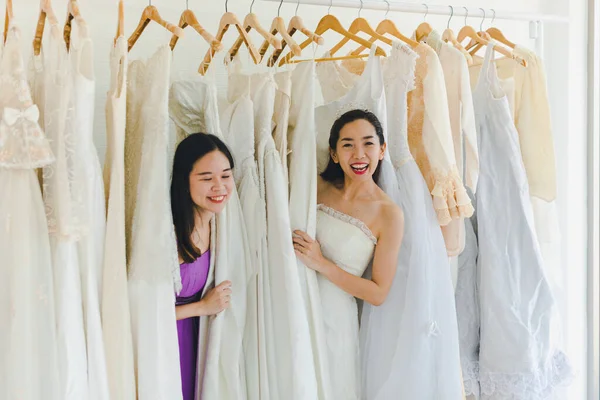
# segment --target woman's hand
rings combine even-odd
[[[323,273],[323,270],[328,266],[328,262],[322,254],[319,243],[304,232],[299,230],[295,230],[292,237],[295,252],[300,261],[312,270]]]
[[[216,315],[223,311],[224,309],[229,308],[232,293],[231,286],[232,285],[230,281],[225,281],[220,284],[208,292],[203,299],[198,302],[199,311],[198,312],[199,316],[205,316]]]

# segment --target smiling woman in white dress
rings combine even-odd
[[[381,123],[372,112],[361,110],[351,110],[342,115],[332,126],[329,139],[330,159],[327,167],[320,176],[317,195],[318,207],[316,239],[301,231],[294,231],[293,240],[297,256],[308,267],[318,272],[331,381],[335,399],[355,400],[360,398],[358,309],[355,297],[377,306],[384,302],[392,284],[403,235],[404,219],[402,211],[376,184],[386,147]],[[372,272],[370,280],[361,277],[372,261]]]

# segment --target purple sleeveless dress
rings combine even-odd
[[[177,325],[179,346],[183,399],[186,400],[195,400],[196,373],[198,349],[199,337],[199,317],[194,317],[176,321]],[[180,265],[180,269],[182,284],[182,289],[180,293],[176,298],[176,305],[183,305],[199,301],[206,283],[210,266],[210,252],[207,251],[190,264],[184,263]]]

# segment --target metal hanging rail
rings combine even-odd
[[[544,22],[569,23],[569,18],[564,16],[540,14],[521,13],[508,11],[467,7],[450,5],[428,5],[416,3],[396,2],[389,2],[389,6],[384,0],[380,1],[362,0],[362,9],[367,10],[374,10],[402,12],[407,13],[439,15],[450,16],[468,16],[472,18],[481,18],[485,16],[486,20],[491,18],[509,20],[534,21]],[[361,2],[357,0],[264,0],[270,2],[312,5],[318,5],[328,7],[361,8]]]

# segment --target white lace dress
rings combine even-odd
[[[169,124],[168,105],[171,53],[167,44],[158,48],[153,56],[147,61],[136,60],[131,63],[129,70],[128,100],[139,105],[135,129],[127,133],[138,135],[141,142],[138,181],[131,230],[131,241],[128,264],[128,288],[131,313],[131,327],[138,400],[159,398],[182,399],[182,393],[175,309],[175,293],[173,275],[179,267],[169,194],[170,179],[168,154],[169,134]],[[132,119],[133,115],[128,115],[128,124]]]
[[[83,206],[88,220],[88,229],[78,242],[79,263],[82,283],[83,311],[87,350],[88,399],[108,400],[109,396],[100,310],[100,295],[106,223],[105,201],[101,167],[93,140],[95,85],[93,47],[92,41],[88,36],[84,36],[81,28],[74,32],[70,53],[72,65],[73,99],[74,108],[71,122],[76,133],[76,156],[81,159],[82,174],[87,178],[81,181],[82,186]]]
[[[480,308],[480,336],[478,362],[481,399],[527,399],[536,400],[549,398],[556,386],[568,377],[570,369],[565,355],[554,346],[551,336],[557,314],[556,304],[544,271],[542,257],[535,233],[527,177],[521,155],[517,131],[513,123],[507,98],[501,87],[492,58],[494,47],[489,45],[474,96],[481,164],[477,201],[477,224],[479,251],[477,263],[479,277],[478,296]]]
[[[227,280],[232,282],[233,293],[230,308],[215,317],[201,318],[199,331],[198,382],[196,399],[212,399],[235,400],[248,398],[247,387],[245,349],[247,310],[247,287],[253,275],[253,264],[249,248],[242,207],[238,193],[234,190],[225,208],[215,219],[211,236],[211,267],[204,293],[214,285]],[[223,138],[220,127],[217,105],[216,87],[211,81],[198,77],[191,79],[175,81],[170,88],[169,113],[176,126],[178,138],[183,138],[189,134],[201,132],[211,133]]]
[[[290,151],[288,160],[289,176],[289,202],[290,222],[292,230],[300,229],[314,238],[316,234],[317,208],[316,126],[314,107],[317,86],[315,80],[315,63],[307,62],[296,66],[292,73],[291,80],[291,86],[292,94],[289,114],[288,131],[288,146]],[[313,356],[320,400],[333,399],[329,371],[328,356],[325,335],[322,304],[316,272],[308,268],[297,259],[298,271],[309,325]]]
[[[133,354],[129,300],[127,286],[127,270],[125,232],[125,213],[124,144],[125,140],[127,84],[127,40],[123,37],[119,37],[110,54],[111,81],[106,103],[107,149],[104,171],[105,193],[107,200],[106,238],[104,252],[102,295],[101,301],[103,330],[110,398],[118,398],[130,400],[135,398],[135,388],[133,364]]]
[[[55,160],[43,131],[38,124],[38,110],[32,101],[25,74],[24,64],[20,50],[22,46],[21,33],[18,27],[11,23],[0,63],[0,183],[2,190],[0,201],[0,283],[0,324],[0,398],[34,400],[40,399],[61,400],[65,398],[59,391],[59,380],[53,279],[48,229],[39,183],[34,169],[46,166]]]
[[[70,58],[64,41],[57,25],[51,25],[44,53],[34,57],[35,73],[35,80],[39,90],[36,94],[45,97],[41,102],[44,106],[44,128],[56,159],[56,163],[43,167],[43,193],[50,237],[56,306],[56,328],[58,344],[59,374],[59,383],[62,399],[77,399],[86,398],[88,391],[87,357],[85,332],[82,305],[82,285],[78,252],[78,241],[89,232],[90,215],[85,207],[84,197],[84,184],[85,178],[82,159],[79,153],[80,133],[74,125],[74,114],[73,79]]]
[[[259,186],[261,196],[267,206],[263,213],[266,217],[267,247],[267,257],[259,273],[259,341],[267,346],[262,348],[265,354],[270,399],[305,399],[310,400],[318,398],[318,392],[307,318],[303,302],[298,269],[292,243],[292,237],[287,200],[288,193],[281,160],[271,134],[271,125],[276,87],[272,74],[266,73],[249,76],[231,75],[236,80],[236,84],[249,89],[254,105],[254,127],[256,156],[258,164]]]

